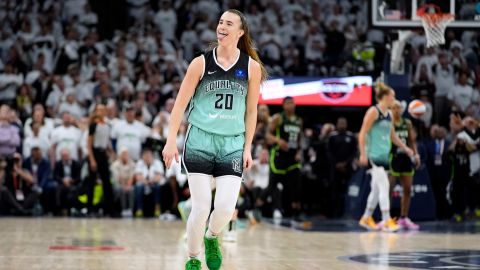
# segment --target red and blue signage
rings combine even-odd
[[[329,78],[293,77],[277,78],[266,81],[261,88],[261,93],[259,103],[261,104],[278,105],[282,104],[283,98],[287,96],[291,96],[297,105],[328,106],[372,106],[372,77],[368,76],[355,76],[353,77]]]

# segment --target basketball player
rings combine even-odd
[[[395,132],[401,141],[412,149],[415,155],[413,160],[400,148],[395,145],[392,145],[390,157],[390,186],[394,188],[397,177],[399,178],[403,189],[403,194],[401,200],[401,209],[400,218],[397,223],[401,228],[411,230],[418,230],[419,226],[411,221],[408,216],[411,198],[411,192],[415,167],[420,165],[420,158],[417,151],[416,142],[413,133],[414,132],[412,124],[410,120],[402,117],[404,110],[404,108],[400,102],[396,100],[392,109],[392,113]]]
[[[360,157],[359,162],[361,166],[369,166],[371,177],[371,190],[367,200],[366,208],[363,217],[359,220],[359,225],[369,230],[376,230],[381,229],[385,231],[396,231],[400,228],[390,216],[389,181],[387,172],[389,165],[389,156],[392,142],[401,149],[409,156],[413,155],[412,150],[407,147],[398,137],[393,129],[392,118],[389,108],[393,106],[395,99],[395,93],[393,89],[380,82],[376,88],[376,97],[378,104],[369,108],[364,117],[363,123],[359,135],[359,143]],[[380,209],[382,213],[382,221],[378,226],[373,219],[372,215],[378,203],[380,204]]]
[[[257,106],[261,81],[266,80],[266,72],[254,48],[245,16],[237,10],[228,10],[222,14],[217,27],[218,46],[193,60],[187,71],[172,111],[167,140],[163,153],[165,164],[169,169],[174,159],[179,163],[179,156],[176,144],[176,136],[187,105],[190,101],[188,116],[189,124],[182,159],[183,167],[187,174],[192,201],[192,209],[187,222],[187,239],[189,258],[184,269],[191,270],[201,269],[199,258],[203,238],[205,246],[206,263],[209,269],[219,269],[222,263],[222,257],[217,237],[233,216],[240,188],[243,170],[252,167],[251,146],[257,119]],[[211,176],[215,177],[216,190],[213,213],[210,214],[212,195],[210,181]],[[209,214],[210,218],[206,234],[205,227]]]
[[[301,154],[300,143],[302,124],[302,119],[295,114],[295,104],[292,97],[285,97],[283,101],[283,112],[275,114],[272,118],[268,128],[267,140],[272,147],[270,158],[270,174],[269,185],[262,199],[264,202],[267,196],[271,194],[277,189],[278,183],[282,183],[284,189],[279,193],[287,196],[287,200],[291,205],[291,211],[294,217],[298,217],[300,213],[301,207],[299,195],[300,191],[300,170],[301,166],[300,161]],[[273,196],[274,218],[281,218],[283,214],[279,211],[282,209],[281,196]]]

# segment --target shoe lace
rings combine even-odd
[[[216,241],[210,240],[212,241],[206,241],[207,244],[205,246],[207,250],[207,252],[212,258],[217,259],[219,258],[218,249],[218,245],[214,242]]]
[[[191,260],[189,264],[189,268],[187,269],[192,270],[200,270],[201,268],[201,262],[198,260]]]

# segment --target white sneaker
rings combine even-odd
[[[225,233],[223,237],[223,241],[228,242],[236,242],[237,240],[237,235],[236,231],[229,231],[225,232]]]
[[[273,213],[273,219],[282,219],[283,216],[280,210],[276,209],[275,209]]]

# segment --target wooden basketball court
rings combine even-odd
[[[63,269],[95,270],[106,269],[183,269],[185,260],[186,248],[184,237],[184,224],[180,222],[167,222],[158,220],[114,219],[78,219],[44,218],[35,219],[3,218],[0,222],[1,226],[0,235],[0,269],[40,269],[44,270]],[[480,237],[475,234],[426,233],[332,232],[304,232],[265,223],[260,225],[239,230],[237,243],[223,243],[224,264],[222,268],[226,270],[243,269],[273,269],[277,270],[304,269],[400,269],[388,265],[388,253],[407,252],[418,254],[422,252],[444,250],[469,250],[473,252],[480,249]],[[422,269],[480,269],[480,255],[469,254],[467,268],[463,268],[461,263],[455,268],[418,268]],[[371,258],[364,262],[353,262],[347,256],[383,253],[379,258]],[[402,262],[406,257],[396,255],[395,260]],[[418,263],[421,267],[426,266]]]

